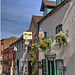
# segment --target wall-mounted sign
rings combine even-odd
[[[25,38],[29,39],[27,40],[32,39],[32,32],[23,32],[23,39],[27,39]]]

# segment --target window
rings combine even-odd
[[[42,75],[47,75],[46,64],[46,59],[42,59]]]
[[[60,60],[56,60],[56,73],[57,71],[56,75],[66,75],[64,73],[64,69],[63,71],[62,67],[64,64],[62,59],[58,59]]]
[[[3,50],[3,43],[2,45],[2,52]]]
[[[45,8],[43,12],[43,16],[46,16],[47,14],[47,8]]]
[[[56,29],[56,34],[58,34],[61,30],[62,32],[62,24],[61,24],[57,26]]]
[[[57,26],[56,29],[56,34],[58,34],[61,30],[62,32],[62,24],[61,24]],[[58,42],[56,38],[56,44]]]
[[[22,42],[22,50],[23,48],[23,40]]]
[[[57,4],[58,5],[64,1],[65,0],[56,0]]]
[[[17,44],[17,50],[18,48],[18,42]]]
[[[55,75],[54,70],[54,61],[50,60],[48,60],[48,75]]]
[[[19,50],[20,48],[20,41],[19,43]]]
[[[55,63],[53,59],[48,60],[48,75],[55,75],[55,73],[56,73],[56,75],[65,75],[64,70],[63,70],[63,65],[65,64],[63,63],[63,59],[57,59],[57,60],[55,60]],[[56,65],[54,66],[54,62]],[[55,68],[56,68],[56,72],[55,72]],[[44,65],[45,68],[45,65]],[[44,71],[44,72],[46,72]],[[46,63],[45,64],[46,64]],[[56,66],[56,67],[55,67]],[[43,75],[44,75],[44,74]]]
[[[47,36],[47,32],[44,32],[44,37],[46,40]]]
[[[27,67],[25,67],[25,72],[27,72]]]

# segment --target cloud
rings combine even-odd
[[[13,16],[13,17],[17,19],[22,18],[23,15],[21,13],[17,13],[17,14]]]
[[[40,10],[41,0],[29,0],[31,1],[25,0],[2,0],[2,4],[1,2],[2,7],[1,11],[2,15],[0,16],[2,16],[1,21],[1,27],[2,25],[1,29],[2,33],[2,38],[9,37],[13,35],[15,35],[17,38],[20,34],[24,33],[22,32],[28,29],[29,29],[31,19],[32,15],[42,15],[42,13],[40,13]]]

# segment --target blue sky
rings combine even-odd
[[[6,38],[8,38],[14,36],[19,38],[22,34],[24,30],[25,32],[28,28],[29,29],[30,24],[32,16],[32,15],[36,15],[41,16],[42,14],[42,12],[40,12],[40,8],[42,0],[1,0],[1,39]],[[56,0],[51,0],[54,1]]]

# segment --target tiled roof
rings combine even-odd
[[[56,2],[50,1],[43,1],[46,6],[56,6]]]
[[[72,0],[65,0],[57,6],[50,12],[39,21],[38,24],[40,23],[50,16],[55,12],[65,5],[67,3],[71,1]]]
[[[39,20],[42,19],[42,16],[33,16],[34,20],[37,22],[41,21]]]

